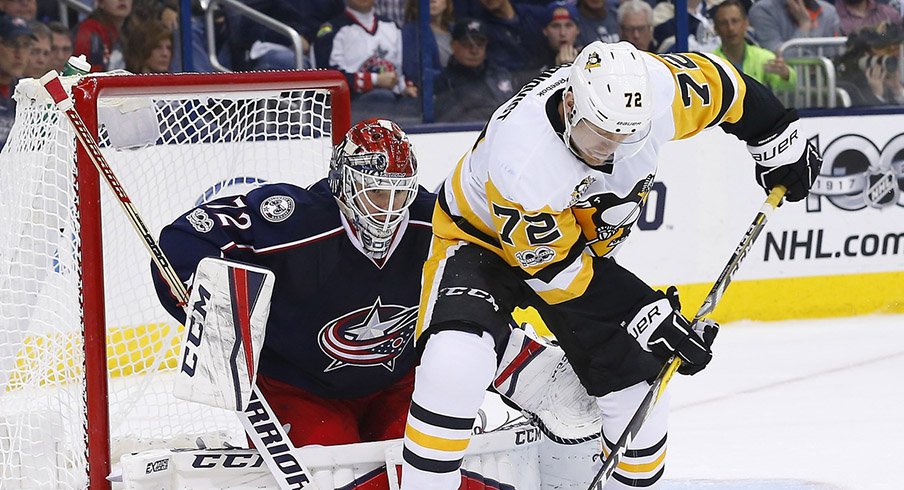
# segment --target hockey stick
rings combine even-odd
[[[180,305],[185,305],[189,299],[188,291],[168,260],[154,237],[141,218],[136,208],[103,155],[95,138],[86,126],[69,95],[64,88],[56,71],[52,70],[43,76],[40,81],[58,108],[67,118],[73,127],[78,141],[85,150],[89,158],[115,194],[133,226],[143,240],[162,276]],[[255,445],[282,490],[299,489],[317,490],[310,471],[302,464],[284,429],[256,386],[252,386],[251,402],[245,411],[237,413],[248,436]]]
[[[608,481],[626,451],[627,447],[638,433],[642,425],[651,413],[673,375],[683,362],[679,356],[672,355],[655,380],[622,434],[611,450],[609,456],[588,487],[588,490],[594,490],[598,483]],[[694,317],[694,321],[699,320],[713,311],[725,292],[740,264],[765,226],[767,219],[780,203],[786,191],[784,186],[776,186],[771,191],[764,203],[717,280]]]

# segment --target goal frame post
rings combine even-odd
[[[77,194],[80,224],[82,301],[85,360],[85,391],[87,411],[86,430],[89,443],[87,458],[89,490],[110,489],[111,485],[107,478],[111,469],[111,455],[107,373],[106,328],[103,249],[101,218],[101,179],[81,144],[76,146],[77,172]],[[301,71],[285,71],[199,74],[195,73],[100,76],[86,76],[71,88],[76,110],[93,136],[98,138],[98,99],[103,96],[128,95],[133,96],[190,93],[201,89],[205,92],[241,92],[283,89],[288,90],[325,89],[331,92],[331,110],[330,119],[332,143],[337,145],[351,126],[350,92],[344,75],[335,70],[305,70]]]

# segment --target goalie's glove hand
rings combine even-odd
[[[805,198],[820,172],[823,160],[813,144],[803,139],[795,112],[788,112],[786,119],[795,119],[784,124],[777,133],[747,146],[756,163],[756,181],[768,194],[777,184],[786,187],[785,199],[792,203]]]
[[[680,374],[693,375],[705,368],[712,358],[711,348],[718,330],[718,324],[706,318],[692,324],[680,313],[677,289],[672,285],[665,293],[659,292],[659,298],[642,307],[632,320],[626,324],[627,330],[638,342],[643,349],[651,353],[664,364],[674,354],[682,358],[682,363],[678,370]]]

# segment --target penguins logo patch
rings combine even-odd
[[[266,220],[274,223],[283,221],[289,218],[295,210],[295,203],[293,199],[287,196],[278,195],[269,197],[262,202],[260,208],[260,213]]]

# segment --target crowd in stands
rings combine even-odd
[[[378,116],[409,124],[420,122],[425,79],[431,82],[436,122],[481,122],[538,72],[572,60],[583,46],[598,39],[607,42],[627,41],[643,50],[656,53],[675,52],[677,32],[673,0],[429,0],[429,28],[421,30],[418,0],[243,0],[246,5],[291,27],[301,36],[301,67],[333,68],[345,73],[353,94],[353,119]],[[794,89],[800,76],[781,52],[782,44],[793,39],[847,36],[847,44],[831,52],[838,70],[838,85],[849,93],[854,104],[875,105],[904,103],[901,81],[902,3],[898,0],[688,0],[688,50],[713,53],[777,91]],[[0,141],[5,141],[14,111],[11,95],[18,78],[38,77],[50,69],[61,70],[70,55],[85,55],[94,71],[124,69],[137,73],[182,71],[178,49],[179,7],[178,0],[94,0],[91,14],[60,19],[56,0],[0,0]],[[298,69],[298,57],[289,37],[221,7],[214,14],[215,61],[233,70]],[[213,71],[200,1],[192,3],[192,47],[194,71]]]

